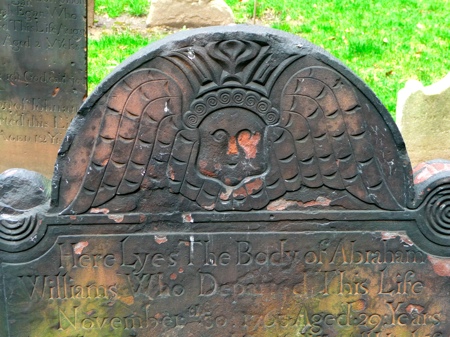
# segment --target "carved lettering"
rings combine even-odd
[[[0,146],[3,153],[7,153],[7,159],[0,164],[0,172],[12,167],[21,167],[36,170],[50,176],[53,170],[53,163],[68,126],[81,104],[86,91],[86,69],[85,60],[86,24],[83,18],[86,4],[85,0],[7,0],[0,7],[0,58],[9,60],[0,73]],[[41,155],[36,156],[33,163],[27,163],[30,159],[27,150],[30,146]],[[23,55],[34,55],[31,58]]]

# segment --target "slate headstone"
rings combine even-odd
[[[2,156],[0,163],[0,172],[13,167],[21,167],[38,171],[48,177],[52,176],[56,155],[64,137],[67,128],[86,95],[86,7],[85,0],[54,0],[50,1],[32,0],[5,0],[0,3],[0,149]]]
[[[0,281],[0,335],[9,337],[50,336],[235,336],[360,336],[445,336],[450,330],[450,267],[449,174],[444,170],[437,175],[420,173],[415,185],[403,141],[391,117],[371,91],[347,68],[323,50],[295,36],[265,28],[238,26],[195,30],[174,35],[142,50],[109,76],[85,102],[70,127],[61,148],[53,181],[51,204],[23,213],[0,217],[1,276]]]

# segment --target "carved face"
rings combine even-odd
[[[256,115],[247,110],[240,108],[225,108],[217,111],[206,117],[199,126],[200,138],[200,146],[197,161],[197,168],[201,174],[209,177],[216,178],[226,185],[230,186],[234,186],[238,184],[245,178],[263,173],[267,167],[263,144],[265,123]]]

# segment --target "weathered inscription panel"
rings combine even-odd
[[[51,177],[57,152],[72,118],[76,113],[86,93],[86,9],[85,0],[5,0],[0,2],[0,148],[3,158],[0,162],[0,172],[12,167],[20,167],[32,169]]]
[[[21,265],[3,265],[10,335],[19,337],[58,336],[268,336],[443,336],[450,328],[449,306],[450,276],[440,266],[442,260],[428,256],[416,248],[405,235],[390,232],[348,233],[279,233],[255,234],[235,233],[183,234],[163,233],[142,235],[84,236],[61,236],[47,254],[37,260]]]

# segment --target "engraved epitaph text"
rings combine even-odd
[[[4,157],[1,161],[0,171],[14,167],[20,167],[32,169],[51,177],[58,149],[61,144],[68,126],[82,102],[86,92],[86,35],[85,0],[53,0],[49,1],[35,0],[4,0],[0,5],[0,145],[0,150]]]

